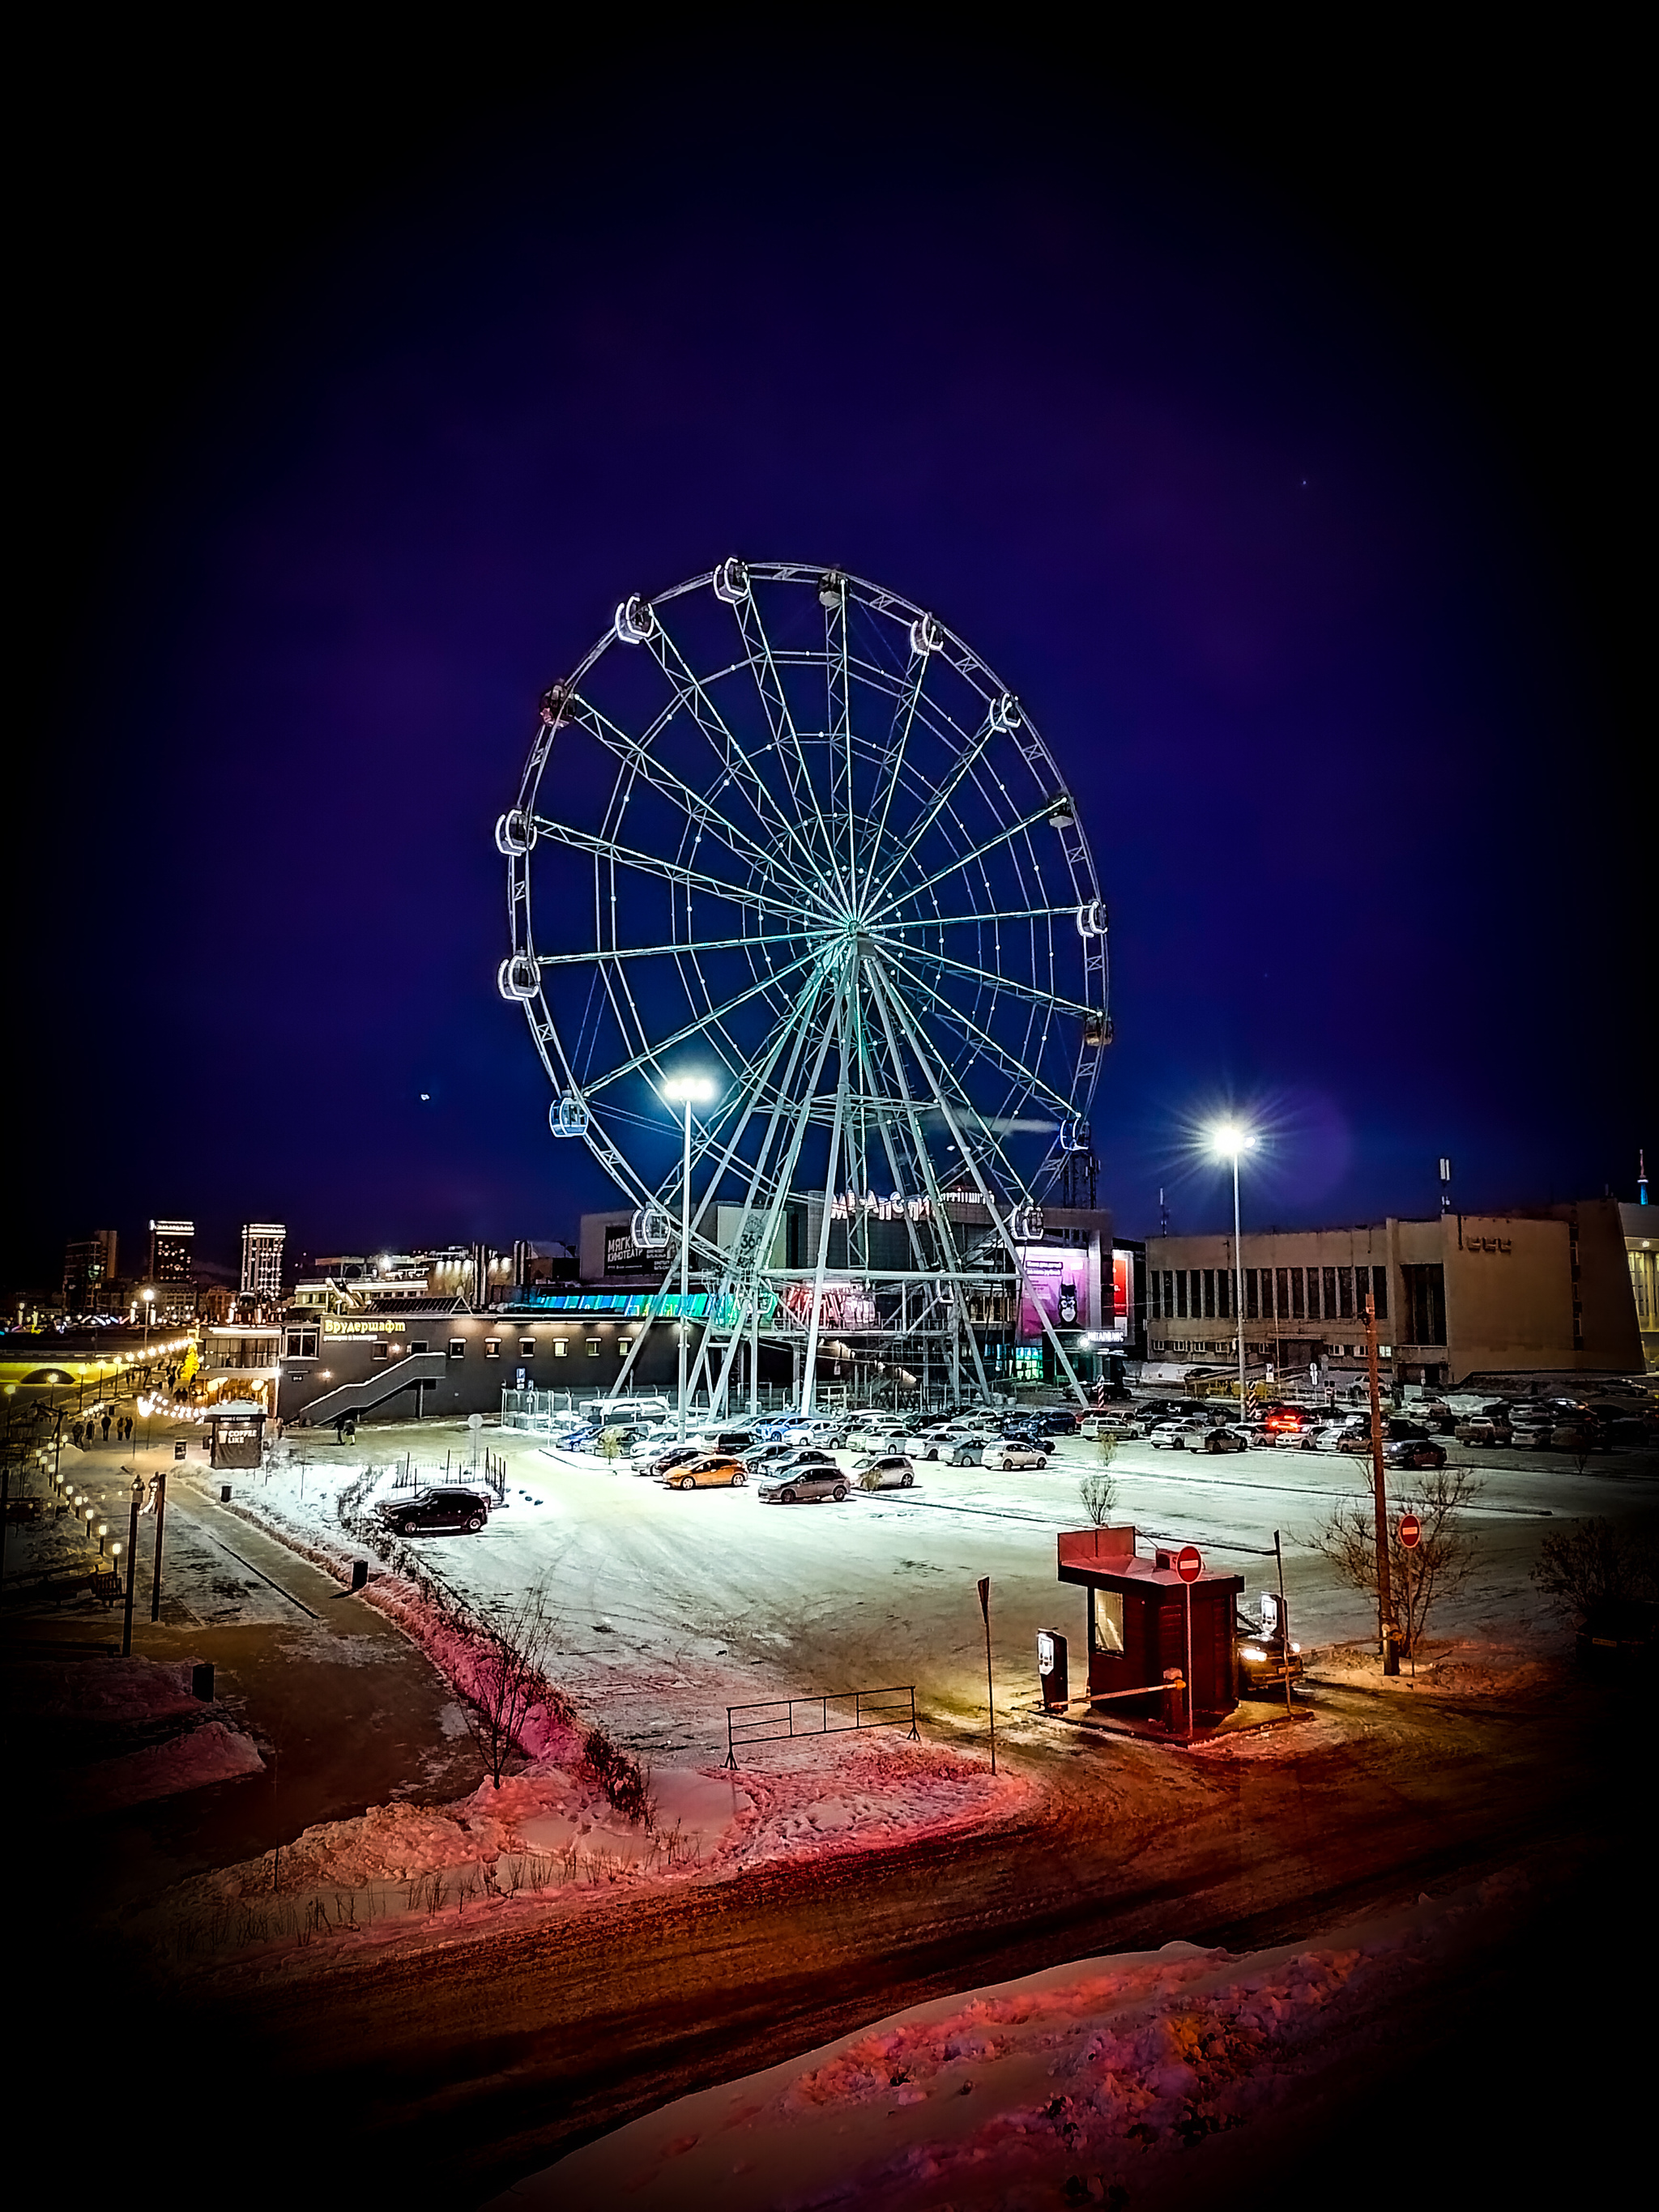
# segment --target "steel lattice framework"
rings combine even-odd
[[[804,1339],[805,1405],[811,1403],[819,1335],[872,1330],[890,1342],[939,1338],[954,1374],[980,1354],[966,1316],[970,1292],[1017,1279],[1019,1248],[1068,1151],[1085,1142],[1102,1048],[1110,1036],[1105,908],[1079,817],[1051,754],[1013,694],[961,638],[897,594],[817,564],[729,561],[654,598],[630,597],[572,675],[548,690],[516,804],[495,829],[506,860],[512,951],[499,970],[501,994],[521,1002],[554,1091],[554,1133],[582,1139],[635,1208],[635,1235],[649,1246],[678,1241],[682,1147],[661,1085],[690,1067],[713,1079],[717,1097],[693,1131],[690,1259],[709,1300],[696,1376],[722,1405],[739,1342],[763,1328]],[[812,1193],[810,1250],[786,1254],[783,1225]]]

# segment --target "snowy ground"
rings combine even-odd
[[[1361,2082],[1413,1999],[1504,1942],[1527,1895],[1524,1879],[1505,1876],[1299,1944],[1238,1957],[1176,1942],[1158,1951],[1087,1959],[899,2011],[854,2033],[759,2072],[678,2100],[574,2152],[492,2201],[497,2208],[721,2207],[723,2212],[777,2212],[852,2201],[868,2208],[1001,2208],[1006,2212],[1067,2203],[1196,2203],[1237,2191],[1255,2202],[1311,2102]]]
[[[1029,1700],[1036,1689],[1035,1635],[1043,1627],[1083,1638],[1080,1595],[1056,1580],[1054,1534],[1081,1522],[1078,1482],[1097,1462],[1091,1444],[1068,1438],[1041,1474],[924,1465],[911,1492],[851,1493],[843,1504],[763,1506],[753,1491],[677,1492],[605,1462],[548,1454],[510,1431],[488,1434],[509,1466],[507,1503],[477,1537],[427,1540],[416,1547],[424,1570],[473,1610],[487,1613],[544,1582],[559,1620],[552,1671],[580,1711],[659,1764],[723,1756],[727,1704],[912,1682],[936,1726],[978,1731],[985,1720],[984,1644],[975,1582],[990,1574],[999,1701]],[[1305,1541],[1333,1504],[1365,1492],[1367,1468],[1350,1460],[1290,1450],[1208,1459],[1128,1443],[1115,1461],[1118,1517],[1155,1536],[1198,1543],[1212,1564],[1243,1573],[1249,1595],[1273,1586],[1273,1531],[1282,1530],[1292,1631],[1309,1650],[1366,1637],[1366,1607]],[[1500,1652],[1561,1638],[1528,1577],[1544,1533],[1572,1516],[1650,1514],[1659,1493],[1656,1460],[1624,1453],[1593,1458],[1582,1475],[1559,1455],[1472,1458],[1485,1486],[1470,1521],[1480,1565],[1467,1592],[1433,1622],[1433,1636]],[[339,1521],[338,1499],[370,1472],[365,1502],[386,1491],[405,1452],[432,1473],[464,1444],[465,1431],[428,1426],[378,1430],[345,1451],[316,1443],[271,1474],[238,1480],[238,1502],[295,1540],[341,1551],[363,1548]]]

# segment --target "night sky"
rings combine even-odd
[[[283,1218],[301,1251],[562,1236],[608,1192],[583,1154],[548,1137],[544,1078],[494,974],[507,943],[494,819],[514,798],[542,687],[580,658],[625,592],[662,588],[731,553],[838,562],[939,611],[1020,694],[1079,796],[1113,915],[1115,1045],[1096,1104],[1103,1196],[1125,1234],[1155,1231],[1161,1185],[1177,1230],[1219,1226],[1231,1198],[1191,1136],[1224,1103],[1259,1115],[1273,1141],[1245,1185],[1247,1226],[1433,1211],[1441,1152],[1470,1208],[1632,1188],[1652,1084],[1637,945],[1651,926],[1651,811],[1629,638],[1638,605],[1634,176],[1617,57],[1281,53],[1015,53],[948,61],[921,47],[785,52],[729,45],[434,55],[391,84],[372,66],[273,57],[217,100],[151,47],[47,71],[26,262],[21,733],[6,832],[13,1124],[3,1282],[54,1282],[64,1236],[191,1214],[203,1256],[228,1263],[240,1220]]]

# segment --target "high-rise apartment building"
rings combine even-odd
[[[118,1234],[113,1229],[96,1230],[88,1237],[70,1241],[65,1247],[62,1291],[64,1305],[72,1312],[93,1312],[102,1309],[117,1272]]]
[[[188,1285],[193,1281],[193,1222],[174,1219],[150,1219],[148,1281],[157,1286]]]
[[[284,1224],[255,1223],[243,1226],[240,1293],[274,1302],[280,1297],[283,1252],[286,1232]]]

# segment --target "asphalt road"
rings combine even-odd
[[[260,2179],[367,2181],[421,2203],[476,2203],[605,2128],[683,2093],[805,2050],[903,2005],[1070,1959],[1182,1938],[1239,1948],[1314,1934],[1347,1917],[1522,1862],[1540,1869],[1540,1915],[1573,1915],[1613,1897],[1640,1791],[1616,1748],[1632,1715],[1616,1695],[1573,1683],[1542,1707],[1463,1706],[1327,1691],[1318,1700],[1330,1727],[1295,1758],[1225,1761],[1130,1742],[1033,1735],[1015,1753],[1044,1775],[1038,1810],[1002,1828],[556,1916],[530,1929],[441,1948],[416,1944],[331,1964],[320,1953],[258,1982],[241,1977],[191,2005],[158,1990],[146,2004],[173,2047],[212,2051],[222,2069],[257,2087],[259,2110],[295,2115],[295,2126],[262,2138]],[[1506,2003],[1510,1961],[1490,1988],[1451,1990],[1413,2032],[1443,2053],[1467,2032],[1471,2083],[1502,2046],[1503,2026],[1470,2009]],[[218,2107],[229,2158],[250,2118],[246,2106]],[[199,2112],[194,2125],[203,2151],[216,2122]]]

